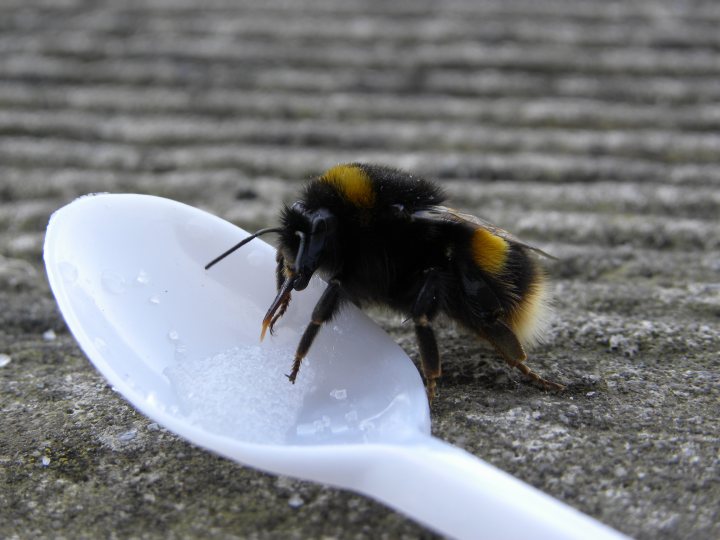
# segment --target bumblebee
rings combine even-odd
[[[262,322],[261,339],[272,329],[287,310],[293,291],[302,291],[317,271],[329,284],[312,311],[311,320],[300,340],[288,379],[294,383],[302,363],[322,325],[329,321],[346,302],[385,305],[413,320],[428,397],[434,398],[437,380],[441,375],[441,362],[432,323],[437,316],[443,314],[491,344],[508,364],[545,388],[560,390],[563,386],[545,379],[527,367],[525,347],[538,340],[547,304],[544,273],[535,254],[550,256],[539,249],[480,219],[441,205],[446,198],[439,186],[427,180],[393,168],[363,163],[337,165],[305,185],[299,200],[282,209],[279,226],[258,231],[210,262],[208,268],[257,236],[272,232],[279,234],[276,271],[277,293]]]

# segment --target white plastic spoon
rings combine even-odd
[[[50,284],[67,324],[87,356],[112,385],[141,412],[191,442],[239,462],[266,471],[329,484],[366,494],[408,515],[436,531],[458,538],[624,538],[619,533],[468,454],[431,436],[429,409],[420,375],[403,351],[378,327],[352,306],[320,332],[294,386],[282,375],[289,370],[295,346],[324,284],[315,278],[306,291],[296,294],[275,335],[259,345],[260,322],[275,294],[274,249],[257,239],[207,272],[203,266],[248,233],[203,211],[166,199],[140,195],[94,195],[79,199],[53,214],[45,238],[44,257]]]

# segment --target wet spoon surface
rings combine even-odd
[[[258,239],[207,272],[204,264],[248,234],[229,223],[200,210],[162,198],[140,195],[104,195],[85,196],[54,213],[48,228],[43,252],[50,285],[71,332],[97,369],[136,409],[189,441],[241,463],[270,472],[352,489],[381,501],[437,531],[458,538],[595,538],[623,538],[620,534],[463,451],[430,436],[430,412],[421,379],[410,359],[384,332],[352,305],[321,331],[293,386],[286,379],[298,339],[325,284],[315,277],[304,292],[296,294],[275,335],[259,343],[260,322],[274,295],[274,249]]]

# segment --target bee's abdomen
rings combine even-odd
[[[506,240],[499,236],[493,234],[488,230],[481,228],[474,229],[471,239],[471,252],[473,260],[478,267],[484,272],[494,276],[499,276],[507,269],[509,256],[511,255],[511,246]]]
[[[544,272],[534,256],[527,249],[516,243],[494,234],[486,229],[478,228],[473,231],[469,240],[468,253],[477,276],[476,280],[485,283],[487,288],[479,288],[471,302],[476,302],[473,312],[493,314],[498,308],[501,317],[510,327],[523,345],[531,345],[541,339],[548,311]]]
[[[548,321],[549,309],[549,301],[546,284],[545,273],[533,254],[523,247],[516,245],[512,245],[509,250],[505,266],[499,277],[510,291],[506,300],[505,319],[523,345],[531,345],[541,340]]]

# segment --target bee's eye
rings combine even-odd
[[[322,218],[324,219],[319,219],[313,222],[313,233],[324,233],[328,231],[329,227],[329,219]]]
[[[322,208],[315,212],[312,218],[312,224],[311,229],[313,235],[318,234],[322,236],[331,231],[335,227],[336,217],[326,209]]]

